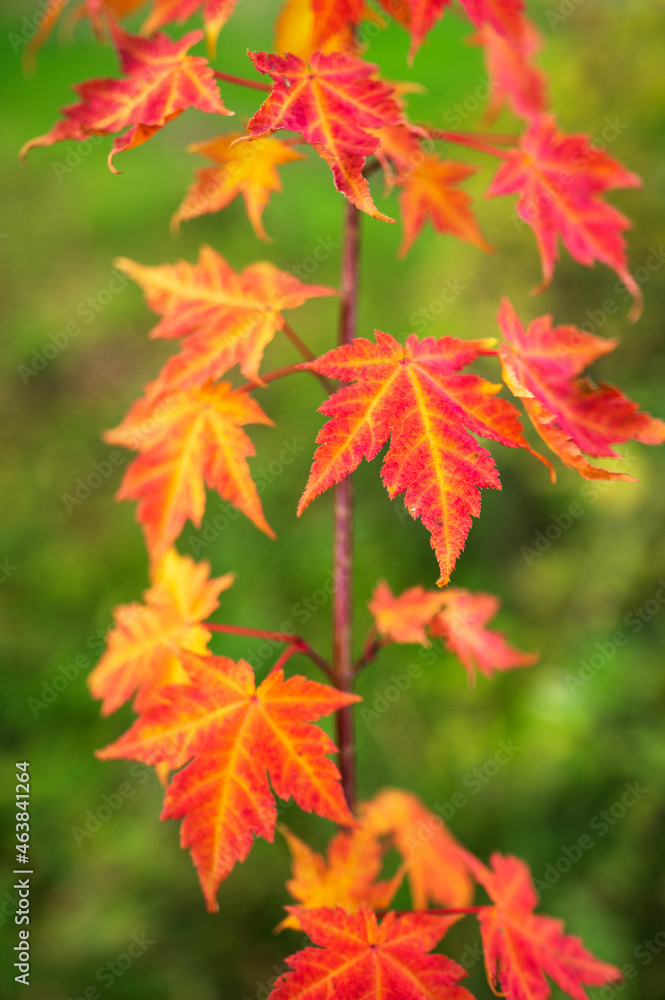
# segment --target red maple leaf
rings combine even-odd
[[[82,140],[91,135],[108,135],[130,129],[115,140],[109,158],[111,170],[114,153],[139,145],[188,107],[195,107],[202,111],[224,115],[233,115],[222,103],[212,69],[205,58],[188,55],[189,49],[204,36],[200,31],[191,32],[175,42],[163,33],[148,39],[132,35],[114,26],[113,34],[122,69],[126,75],[124,79],[104,78],[87,81],[75,87],[81,99],[78,103],[62,109],[66,119],[57,123],[49,133],[29,141],[20,152],[22,157],[34,146],[48,146],[63,140]]]
[[[303,366],[332,378],[355,383],[338,391],[319,408],[330,419],[317,436],[319,446],[298,511],[300,515],[313,499],[352,472],[363,458],[372,461],[390,437],[390,447],[384,460],[382,477],[391,499],[405,491],[405,504],[413,518],[421,518],[430,533],[441,571],[439,586],[446,583],[469,532],[472,518],[480,511],[479,488],[501,486],[491,454],[471,436],[476,433],[509,446],[529,449],[514,406],[495,396],[499,388],[474,374],[459,374],[460,369],[483,354],[492,354],[492,340],[463,341],[450,337],[422,340],[411,334],[403,346],[389,335],[376,330],[376,344],[361,337]]]
[[[250,136],[266,136],[281,128],[301,133],[332,168],[337,188],[357,207],[382,221],[395,221],[380,213],[375,207],[362,171],[366,158],[377,150],[380,140],[373,131],[389,125],[406,124],[394,87],[377,77],[378,67],[346,53],[314,53],[308,64],[293,54],[284,57],[258,52],[249,55],[259,72],[270,75],[275,81],[271,94],[249,122],[247,131]]]
[[[246,859],[255,835],[273,841],[277,815],[274,794],[287,801],[292,796],[299,806],[346,826],[356,825],[344,798],[336,765],[327,757],[337,749],[328,736],[312,722],[360,699],[296,675],[285,680],[282,669],[273,669],[257,688],[252,669],[245,661],[184,653],[182,661],[192,683],[162,688],[160,704],[139,717],[127,734],[97,754],[102,759],[130,758],[150,764],[168,764],[171,769],[180,768],[167,788],[161,819],[185,817],[181,830],[181,846],[190,848],[209,910],[217,911],[216,891],[237,862]]]
[[[545,80],[543,75],[533,62],[533,58],[541,48],[542,40],[540,33],[532,23],[523,18],[521,30],[515,34],[506,34],[496,29],[489,23],[483,25],[473,39],[484,48],[485,59],[492,84],[488,109],[488,116],[493,119],[499,112],[503,103],[507,103],[513,112],[530,121],[546,111],[547,103]]]
[[[292,969],[277,980],[270,1000],[322,1000],[334,997],[347,1000],[473,1000],[469,992],[456,983],[467,974],[462,967],[445,956],[427,954],[443,936],[449,925],[445,918],[422,913],[399,916],[389,912],[380,925],[374,914],[363,902],[358,912],[350,913],[340,907],[311,909],[289,907],[313,942],[322,947],[305,949],[286,960]]]
[[[441,17],[450,0],[379,0],[381,7],[408,31],[411,37],[411,43],[408,56],[409,62],[412,62],[425,37],[434,25]]]
[[[108,634],[106,650],[88,678],[89,686],[93,697],[103,699],[102,713],[106,715],[116,710],[137,692],[133,708],[139,712],[151,707],[159,698],[160,689],[169,684],[188,682],[188,678],[180,662],[183,649],[205,656],[211,633],[203,622],[217,609],[219,593],[232,585],[233,574],[209,580],[210,566],[205,562],[199,564],[171,549],[151,567],[151,588],[144,593],[145,604],[134,603],[120,606],[114,610],[114,626]]]
[[[420,586],[412,587],[398,596],[394,595],[386,581],[381,581],[376,587],[368,607],[374,618],[379,635],[396,643],[419,643],[425,646],[429,646],[425,628],[447,600],[445,594],[439,591],[427,591]]]
[[[611,458],[620,457],[612,445],[634,439],[645,444],[659,444],[665,442],[665,423],[639,411],[639,407],[613,386],[606,383],[597,386],[588,378],[579,377],[586,366],[614,349],[616,342],[591,335],[571,325],[554,327],[550,315],[538,318],[525,330],[510,302],[504,298],[499,314],[499,324],[506,342],[499,348],[504,380],[515,396],[520,397],[531,420],[541,437],[566,465],[577,470],[584,478],[593,479],[635,481],[633,477],[621,472],[608,471],[591,464],[582,453]]]
[[[633,319],[641,310],[641,291],[628,269],[625,240],[622,233],[631,225],[625,216],[602,200],[601,194],[613,188],[640,186],[640,179],[603,151],[591,145],[586,134],[566,134],[559,130],[552,115],[544,114],[533,121],[520,139],[519,148],[505,153],[505,161],[496,174],[486,195],[491,197],[518,193],[517,212],[534,230],[543,266],[544,280],[541,289],[550,285],[557,256],[559,236],[573,258],[588,267],[598,259],[614,269],[634,297]]]
[[[143,288],[149,307],[163,317],[150,334],[155,338],[184,337],[183,351],[168,362],[150,389],[151,397],[167,391],[184,390],[218,378],[237,364],[248,379],[260,382],[258,371],[265,347],[284,326],[281,310],[297,308],[310,298],[337,294],[336,290],[325,286],[305,285],[292,275],[267,262],[255,262],[238,275],[212,248],[202,246],[196,265],[185,261],[153,267],[138,264],[125,258],[117,259],[116,266],[132,277]]]
[[[234,11],[236,0],[154,0],[153,8],[143,27],[143,32],[149,34],[169,23],[175,22],[182,23],[202,8],[207,43],[210,56],[214,56],[217,38],[221,29],[226,23]]]
[[[532,665],[538,658],[537,654],[524,653],[509,645],[502,633],[485,627],[486,623],[495,617],[500,605],[499,599],[491,594],[448,587],[443,593],[445,607],[436,614],[429,626],[431,636],[444,638],[447,648],[456,655],[467,671],[470,680],[474,681],[476,668],[490,678],[496,670],[505,670]]]
[[[546,916],[537,916],[533,912],[538,900],[527,865],[521,859],[496,853],[491,856],[491,870],[464,850],[463,856],[473,876],[486,890],[495,905],[483,907],[478,915],[483,942],[488,979],[494,992],[500,993],[508,1000],[548,1000],[551,994],[550,986],[545,976],[551,977],[563,991],[576,1000],[589,1000],[584,985],[597,986],[622,979],[620,970],[595,958],[584,946],[579,938],[564,933],[562,921]]]
[[[188,518],[199,528],[204,513],[206,484],[239,509],[261,530],[273,538],[274,533],[265,519],[258,494],[248,467],[247,458],[254,454],[253,444],[241,428],[248,423],[273,424],[260,407],[247,393],[233,390],[228,382],[176,393],[157,400],[142,398],[135,404],[119,427],[106,433],[105,439],[111,443],[139,450],[140,454],[127,468],[116,499],[138,499],[137,518],[144,528],[147,544],[153,558],[158,558],[173,544]]]

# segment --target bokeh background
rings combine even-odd
[[[100,995],[125,1000],[265,1000],[268,984],[300,939],[272,935],[287,900],[288,857],[284,842],[260,843],[221,888],[219,915],[206,914],[190,858],[178,846],[177,824],[158,822],[161,792],[154,775],[127,762],[99,763],[92,752],[122,733],[132,718],[129,708],[103,721],[85,686],[116,604],[137,599],[147,583],[145,551],[131,504],[114,504],[122,467],[68,512],[64,500],[112,451],[99,434],[117,422],[165,357],[164,345],[146,339],[153,320],[134,284],[113,284],[112,261],[120,254],[151,265],[194,256],[208,241],[237,268],[264,257],[287,269],[301,268],[317,247],[339,243],[343,205],[322,162],[312,159],[283,168],[284,191],[265,212],[272,245],[257,242],[238,202],[220,215],[189,223],[175,240],[167,226],[197,163],[183,148],[220,131],[212,117],[189,111],[145,146],[122,156],[120,178],[106,170],[107,141],[81,151],[73,144],[33,152],[26,167],[18,166],[17,151],[26,140],[49,129],[75,81],[115,72],[114,57],[80,24],[73,38],[53,37],[39,55],[37,75],[23,76],[17,46],[39,7],[30,0],[5,0],[0,11],[0,75],[4,100],[0,200],[2,435],[0,546],[4,684],[1,704],[4,870],[0,890],[4,997],[20,994],[10,967],[16,932],[11,914],[14,760],[30,760],[33,787],[32,982],[28,995],[41,1000]],[[556,488],[530,456],[496,448],[504,491],[488,491],[452,582],[501,595],[500,625],[521,648],[541,650],[541,664],[469,686],[461,666],[448,654],[422,655],[416,647],[394,648],[364,673],[358,688],[377,717],[357,722],[361,796],[369,797],[385,783],[415,790],[431,809],[462,791],[467,805],[448,814],[453,832],[483,858],[496,848],[525,857],[543,886],[542,904],[607,960],[636,969],[622,996],[661,1000],[665,949],[663,664],[665,548],[663,517],[665,466],[662,451],[635,445],[624,449],[639,483],[596,488],[562,468]],[[483,232],[498,249],[492,257],[427,229],[403,262],[396,259],[400,229],[365,219],[360,333],[379,327],[401,337],[413,327],[415,313],[439,299],[448,280],[464,288],[426,330],[434,336],[492,337],[500,294],[508,293],[525,319],[546,312],[622,341],[594,370],[595,377],[617,382],[647,410],[665,417],[663,234],[663,4],[657,0],[541,0],[528,4],[547,41],[542,59],[563,128],[612,137],[609,150],[645,178],[644,190],[615,193],[610,199],[634,220],[629,259],[642,276],[646,305],[637,327],[627,324],[628,303],[608,268],[580,268],[564,254],[549,292],[531,299],[540,271],[532,234],[515,225],[513,199],[477,202]],[[217,619],[275,629],[288,620],[322,650],[329,643],[330,497],[322,497],[298,523],[293,511],[308,472],[322,394],[315,380],[302,376],[276,384],[260,399],[278,428],[253,428],[257,475],[291,441],[298,458],[268,482],[261,498],[280,539],[272,543],[243,519],[229,520],[218,497],[209,497],[207,534],[186,526],[179,548],[238,576]],[[409,69],[406,36],[396,25],[376,34],[367,51],[390,78],[421,81],[427,90],[409,97],[412,117],[442,125],[458,114],[467,129],[478,123],[486,78],[478,49],[464,42],[470,31],[453,6]],[[386,497],[375,463],[357,473],[356,590],[357,646],[370,622],[366,603],[378,577],[397,590],[437,579],[426,531]],[[274,3],[246,0],[221,35],[216,67],[247,75],[246,48],[270,49]],[[333,345],[336,320],[335,300],[317,300],[290,318],[317,353]],[[478,930],[462,923],[451,934],[449,952],[469,965],[469,988],[481,999],[491,995],[474,951]],[[289,807],[281,818],[314,845],[324,846],[332,826]],[[222,97],[242,118],[255,110],[261,95],[225,84]],[[124,782],[132,792],[90,836],[80,831]],[[414,661],[423,674],[385,711],[384,691]],[[333,246],[310,279],[336,285],[340,260]],[[486,156],[458,153],[481,168],[469,188],[481,195],[495,167]],[[216,637],[214,648],[235,656],[256,654],[258,644]],[[288,344],[274,344],[265,365],[294,361]],[[518,748],[505,766],[493,764],[501,740]],[[133,934],[145,942],[144,952],[123,970]],[[620,805],[628,783],[639,788],[630,807]],[[516,124],[505,114],[497,127],[506,132]],[[572,503],[583,511],[574,519],[565,517]],[[573,849],[586,834],[594,847]],[[316,609],[305,622],[304,598]]]

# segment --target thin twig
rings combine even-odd
[[[215,70],[214,74],[216,78],[231,83],[266,92],[270,92],[272,88],[271,86],[258,81],[254,81],[249,79]]]
[[[328,661],[315,651],[303,637],[289,633],[218,623],[205,622],[205,627],[216,632],[257,638],[261,638],[279,643],[285,643],[293,648],[293,653],[298,652],[306,656],[320,668],[329,679],[334,680],[332,668]]]
[[[429,128],[429,135],[433,138],[461,145],[505,160],[509,154],[505,151],[496,147],[501,145],[512,146],[517,145],[518,137],[511,135],[476,132],[458,132]]]
[[[287,322],[285,320],[282,329],[285,335],[304,358],[307,362],[316,360],[316,356]],[[325,376],[317,372],[313,372],[326,390],[329,395],[334,391],[332,382]]]

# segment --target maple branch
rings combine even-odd
[[[476,914],[492,908],[490,904],[487,906],[465,907],[453,908],[429,908],[426,910],[395,910],[389,911],[385,909],[377,909],[375,913],[377,917],[382,917],[386,916],[388,912],[393,912],[397,916],[402,916],[414,913],[425,913],[435,915],[447,916],[458,915],[467,915]]]
[[[219,623],[205,622],[205,627],[216,632],[266,639],[278,643],[286,643],[291,649],[289,656],[296,652],[305,655],[321,669],[331,681],[335,680],[331,666],[328,661],[315,651],[304,638],[295,634]],[[276,663],[281,665],[287,658],[285,652]]]
[[[252,381],[248,381],[239,386],[236,391],[241,392],[248,392],[261,387],[266,384],[295,373],[308,371],[308,369],[304,368],[298,363],[294,363],[276,369],[261,376],[261,382]],[[332,389],[330,382],[323,376],[313,371],[311,372],[320,382],[324,383],[327,392],[330,393]]]
[[[361,655],[354,665],[354,676],[356,676],[370,663],[377,657],[379,653],[387,644],[386,640],[381,638],[377,635],[376,626],[372,625],[368,632]]]
[[[494,156],[499,158],[506,159],[508,155],[505,151],[496,147],[502,145],[515,146],[519,138],[515,135],[486,133],[478,132],[458,132],[429,128],[429,134],[433,138],[462,145]]]
[[[312,361],[316,360],[316,356],[288,323],[285,320],[282,329],[284,333],[290,341],[296,348],[306,361]],[[333,388],[331,381],[325,376],[315,372],[314,373],[326,390],[328,394],[332,394]]]
[[[354,678],[352,655],[352,570],[353,526],[353,485],[351,475],[347,475],[335,488],[334,502],[333,577],[333,670],[336,686],[342,691],[351,692]],[[350,203],[347,208],[344,230],[341,269],[339,345],[352,343],[356,332],[358,291],[359,287],[360,211]],[[356,800],[356,771],[353,709],[349,705],[338,710],[336,715],[339,764],[343,787],[350,809],[354,811]]]
[[[270,92],[272,87],[259,81],[255,81],[242,77],[215,70],[214,74],[216,78],[231,83],[266,92]]]

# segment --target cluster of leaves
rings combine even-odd
[[[351,996],[399,1000],[468,998],[458,964],[430,952],[460,915],[473,912],[479,920],[490,984],[511,1000],[546,1000],[549,976],[572,997],[585,1000],[584,984],[599,985],[617,977],[618,970],[595,959],[552,918],[533,915],[537,897],[524,862],[494,854],[489,868],[458,844],[440,820],[406,792],[388,789],[354,809],[330,757],[337,747],[315,722],[358,701],[328,662],[297,636],[209,622],[233,577],[210,578],[210,567],[180,555],[173,546],[188,519],[200,526],[208,486],[273,538],[247,461],[255,452],[245,426],[273,423],[251,393],[299,370],[315,374],[331,393],[319,410],[327,417],[297,513],[388,445],[382,468],[383,483],[429,531],[444,588],[463,548],[484,488],[501,488],[495,461],[477,437],[526,450],[554,470],[526,441],[517,407],[498,395],[502,387],[464,369],[481,356],[498,357],[505,383],[552,454],[587,478],[632,479],[589,460],[618,457],[614,446],[633,439],[650,445],[665,442],[665,424],[643,413],[617,389],[584,376],[585,368],[617,345],[541,316],[525,330],[510,302],[503,301],[498,319],[502,340],[409,336],[404,345],[385,332],[352,338],[316,359],[282,314],[337,290],[304,283],[268,262],[256,262],[239,274],[214,250],[203,246],[198,262],[145,266],[122,258],[116,265],[138,282],[159,320],[151,336],[181,340],[177,351],[106,440],[139,452],[126,473],[118,497],[135,500],[150,559],[151,584],[144,601],[118,608],[106,651],[91,677],[91,690],[108,714],[133,697],[138,720],[101,758],[127,757],[155,765],[166,790],[162,818],[182,818],[181,845],[190,848],[208,907],[216,910],[218,885],[250,851],[254,836],[275,837],[278,796],[339,824],[325,860],[285,830],[295,861],[286,926],[303,928],[318,947],[299,952],[275,987],[274,1000]],[[640,309],[639,289],[628,268],[624,235],[629,221],[603,199],[607,190],[638,185],[639,179],[583,136],[564,133],[549,107],[545,81],[534,60],[541,42],[521,0],[460,0],[491,75],[490,120],[504,106],[525,123],[520,135],[451,132],[408,119],[405,85],[389,81],[364,57],[362,23],[391,17],[409,32],[411,61],[450,0],[381,0],[377,11],[361,0],[287,0],[277,20],[274,53],[248,53],[250,65],[272,83],[234,77],[211,66],[219,31],[233,12],[234,0],[84,0],[66,16],[86,17],[117,53],[122,76],[86,81],[51,131],[25,144],[28,149],[93,135],[113,137],[108,160],[145,142],[190,107],[223,117],[233,115],[220,96],[218,81],[268,93],[245,127],[189,147],[214,164],[200,169],[172,224],[221,210],[241,196],[257,237],[267,240],[262,212],[281,184],[277,168],[305,157],[294,146],[311,146],[332,170],[335,187],[355,209],[385,224],[395,221],[376,207],[368,178],[381,170],[388,190],[398,187],[405,255],[427,221],[437,230],[490,252],[462,183],[477,167],[437,154],[434,143],[465,146],[500,160],[486,195],[519,195],[516,212],[534,230],[547,288],[562,244],[584,266],[601,260],[619,275]],[[498,599],[457,588],[429,591],[417,586],[396,597],[382,582],[368,604],[375,620],[355,670],[368,665],[388,642],[423,644],[440,637],[473,677],[534,663],[486,625],[497,611]],[[250,665],[209,652],[212,630],[276,638],[286,649],[258,687]],[[263,350],[280,333],[305,361],[262,373]],[[157,29],[202,15],[210,59],[189,52],[204,36],[197,29],[176,40]],[[296,652],[310,658],[332,681],[325,685],[283,670]],[[53,0],[31,52],[32,56],[68,5]],[[386,913],[404,877],[409,880],[413,911]],[[395,846],[403,861],[394,877],[381,880],[383,854]],[[120,23],[142,7],[147,17],[139,34],[129,33]],[[470,907],[474,882],[492,902]]]

